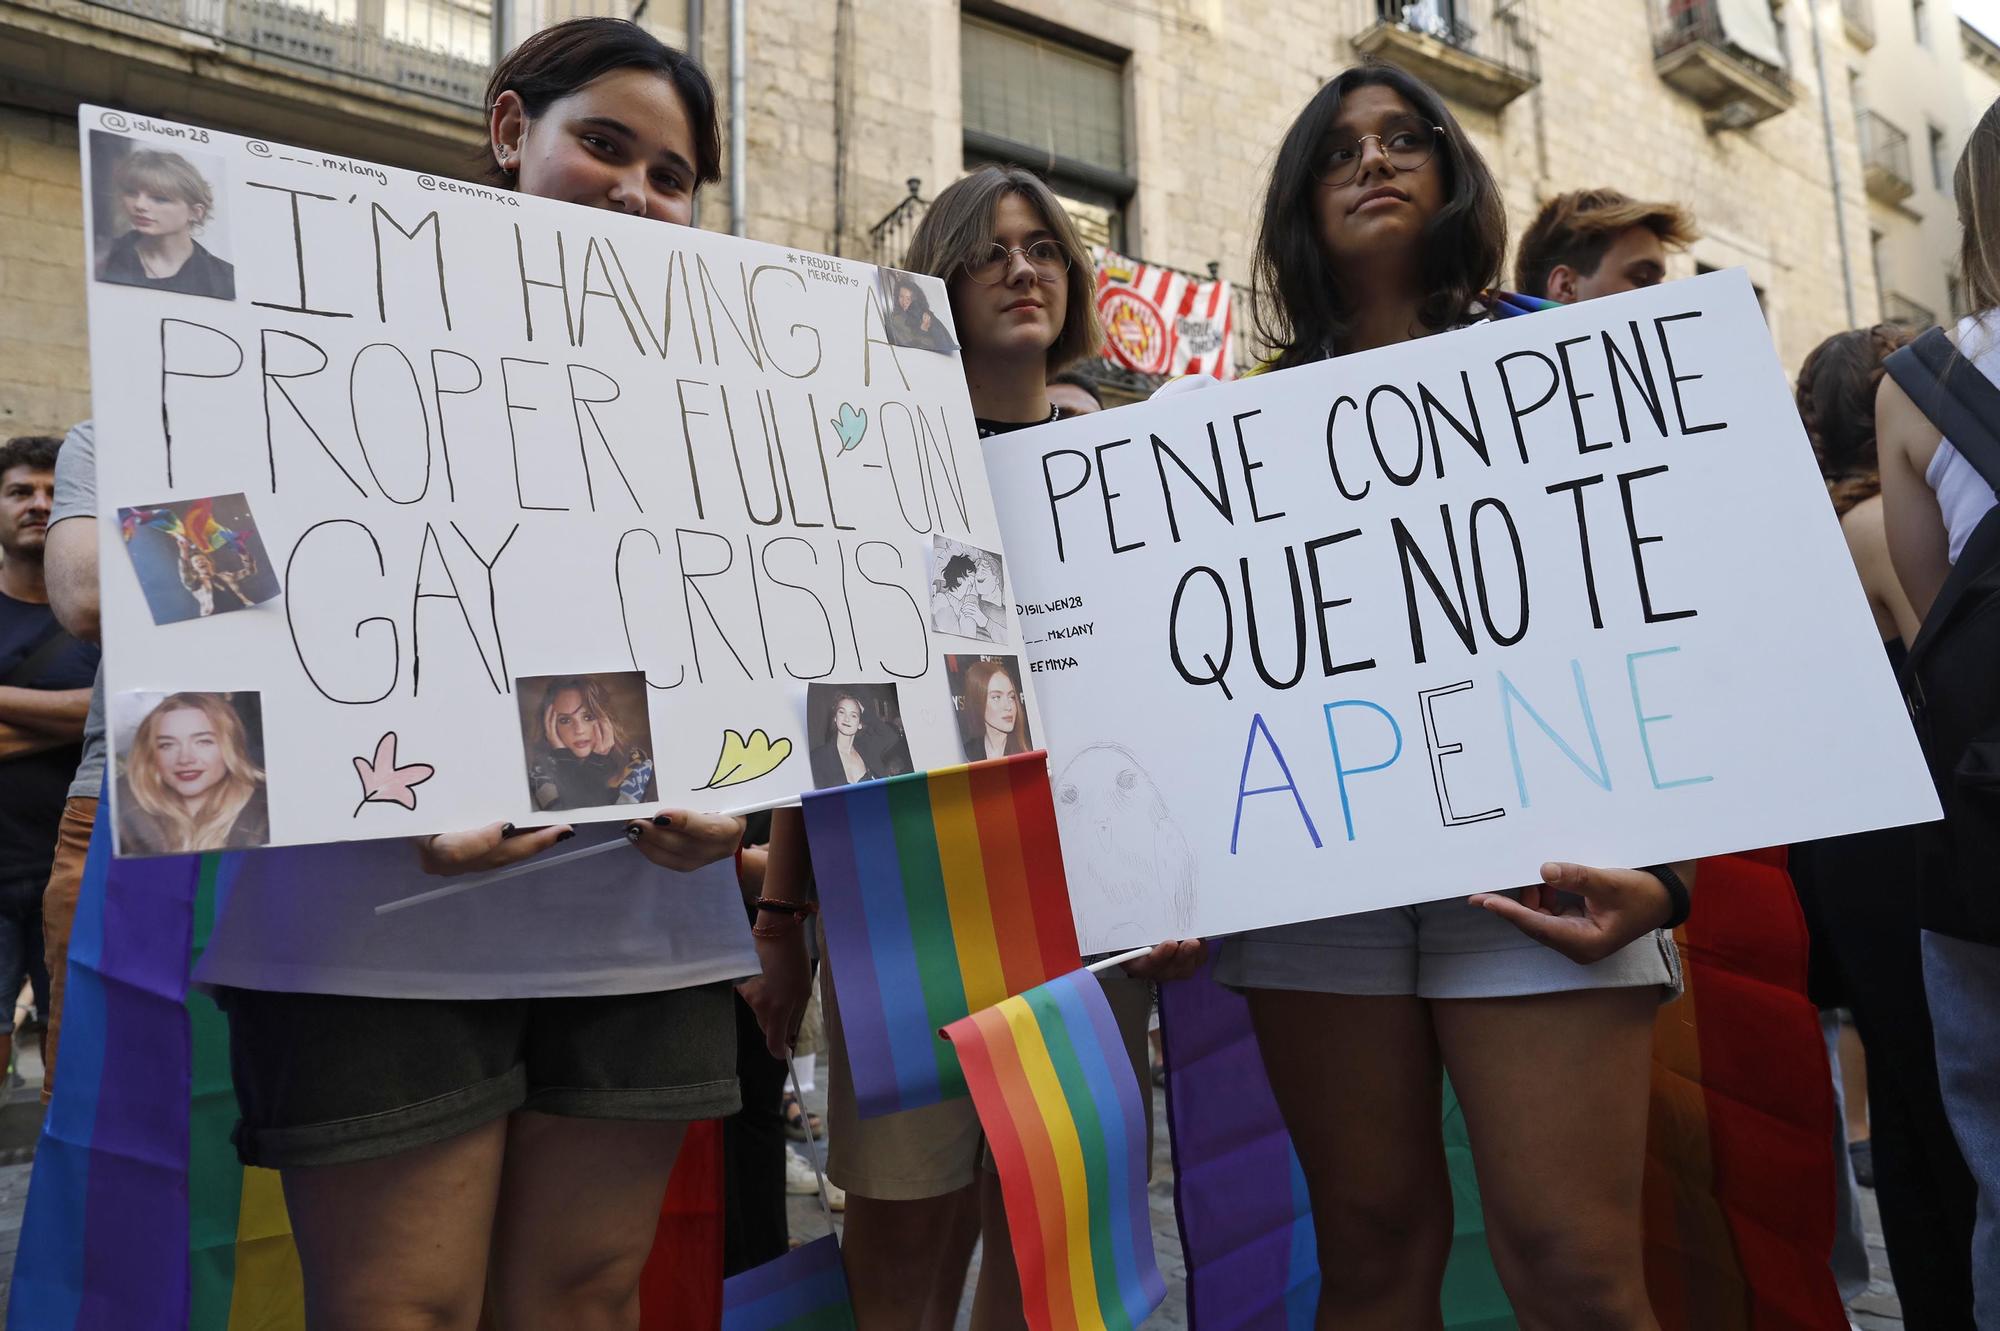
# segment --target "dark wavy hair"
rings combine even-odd
[[[24,435],[15,437],[0,446],[0,474],[18,467],[42,471],[54,471],[57,456],[63,444],[63,439],[55,436]]]
[[[1418,316],[1428,328],[1442,328],[1463,319],[1474,298],[1497,281],[1506,250],[1506,222],[1501,193],[1490,170],[1440,96],[1424,82],[1392,64],[1370,62],[1346,69],[1322,86],[1294,121],[1280,145],[1268,185],[1253,263],[1253,299],[1257,336],[1276,353],[1270,369],[1284,369],[1322,359],[1343,349],[1354,322],[1350,297],[1344,292],[1322,243],[1313,204],[1320,185],[1315,168],[1344,98],[1360,88],[1378,86],[1394,90],[1424,119],[1444,129],[1443,141],[1434,160],[1446,174],[1446,203],[1428,224],[1422,242],[1421,278],[1425,294]]]
[[[1846,331],[1827,338],[1808,355],[1800,371],[1795,388],[1797,407],[1834,507],[1839,515],[1880,492],[1874,400],[1884,373],[1883,359],[1913,338],[1910,330],[1884,323],[1870,328]]]
[[[607,17],[580,17],[561,22],[528,37],[495,67],[486,88],[484,106],[490,110],[504,91],[517,93],[529,118],[540,117],[552,103],[608,73],[628,67],[658,72],[672,84],[687,113],[695,151],[696,187],[714,182],[721,174],[721,144],[716,97],[707,75],[693,57],[666,45],[632,21]],[[512,188],[513,177],[497,167],[483,142],[481,180],[502,188]]]

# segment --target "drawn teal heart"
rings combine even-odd
[[[838,417],[829,419],[840,442],[843,453],[858,447],[866,431],[868,420],[867,411],[855,408],[851,403],[842,402]]]

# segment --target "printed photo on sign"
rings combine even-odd
[[[120,530],[155,624],[167,624],[245,609],[276,597],[281,589],[243,493],[119,509]]]
[[[1035,746],[1030,730],[1028,711],[1022,692],[1020,660],[1013,655],[997,656],[946,655],[944,659],[967,761],[975,762],[1033,750]]]
[[[811,683],[807,695],[807,734],[811,737],[810,764],[814,789],[823,789],[912,772],[913,768],[896,685]]]
[[[573,675],[526,677],[514,681],[521,719],[527,784],[533,806],[539,810],[582,809],[655,802],[658,796],[644,672],[624,671]]]
[[[881,301],[887,338],[895,346],[944,353],[956,351],[959,347],[926,293],[923,282],[914,274],[882,267],[878,272],[878,294]]]
[[[941,536],[932,538],[930,592],[933,625],[939,633],[997,643],[1009,636],[1009,619],[1005,594],[1003,555]]]
[[[219,160],[207,154],[148,148],[119,135],[93,130],[91,134],[93,272],[98,281],[230,301],[236,297],[235,276],[227,230],[226,175]]]
[[[134,692],[114,696],[109,720],[115,758],[117,847],[121,855],[161,855],[253,847],[265,844],[270,837],[260,694],[253,692]]]

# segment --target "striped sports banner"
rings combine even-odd
[[[805,1244],[776,1259],[728,1279],[724,1285],[721,1331],[855,1331],[856,1325],[845,1280],[838,1238],[829,1235]]]
[[[1081,966],[1043,751],[807,793],[803,802],[838,1005],[859,1112],[867,1117],[937,1103],[966,1093],[956,1054],[936,1034],[956,1020]]]
[[[1034,1331],[1122,1331],[1138,1326],[1166,1297],[1153,1250],[1147,1199],[1147,1127],[1137,1079],[1098,978],[1081,968],[953,1023],[944,1031],[962,1059],[966,1080],[998,1167],[1028,1325]]]
[[[1127,369],[1147,374],[1173,376],[1203,374],[1222,379],[1235,378],[1232,287],[1226,280],[1200,278],[1178,270],[1144,263],[1105,248],[1094,251],[1097,267],[1097,303],[1105,334],[1103,357]]]

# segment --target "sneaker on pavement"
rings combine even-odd
[[[817,1192],[818,1186],[812,1164],[797,1152],[788,1148],[786,1167],[786,1192],[791,1195],[810,1196]],[[829,1180],[826,1184],[829,1208],[837,1213],[845,1210],[845,1192]]]

